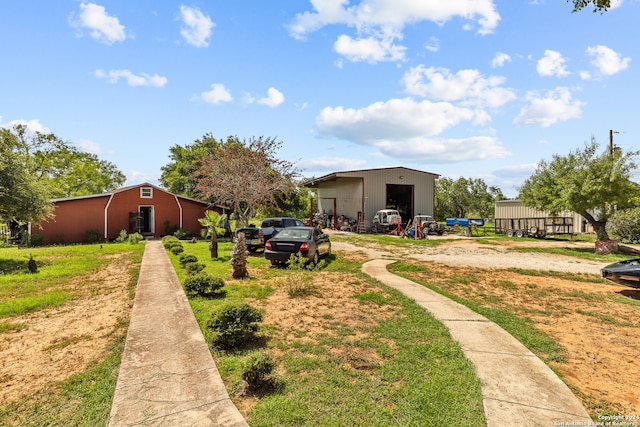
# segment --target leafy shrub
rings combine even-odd
[[[184,284],[186,293],[191,296],[211,296],[218,292],[225,284],[222,278],[212,276],[205,272],[197,272],[199,273],[188,275],[184,282]]]
[[[33,233],[35,234],[31,234],[30,245],[35,247],[42,246],[44,243],[44,238],[41,234]]]
[[[175,237],[179,239],[179,240],[186,239],[189,237],[190,237],[190,233],[187,231],[183,229],[178,229],[173,233]]]
[[[633,208],[615,212],[607,222],[606,227],[606,231],[612,238],[617,240],[622,243],[633,244],[640,243],[640,208]]]
[[[242,377],[246,382],[250,390],[256,390],[264,386],[272,384],[273,379],[272,374],[275,367],[275,363],[269,354],[265,352],[252,354],[245,363],[243,367]]]
[[[259,327],[259,323],[263,318],[262,313],[257,309],[245,303],[231,304],[224,306],[213,314],[207,323],[207,327],[213,331],[212,344],[219,347],[226,348],[234,348],[246,343],[253,338]]]
[[[127,231],[123,229],[123,230],[120,231],[119,235],[115,238],[115,242],[120,243],[126,242],[128,238],[128,236]]]
[[[191,274],[196,274],[200,272],[205,269],[206,265],[202,263],[194,262],[189,262],[184,264],[184,267],[188,274],[193,275]]]
[[[185,264],[193,262],[198,262],[198,258],[194,255],[188,254],[183,254],[185,253],[181,254],[179,259],[180,263],[184,268]]]
[[[180,225],[174,224],[170,224],[172,223],[168,220],[165,220],[164,223],[164,231],[166,235],[171,235],[178,230],[179,226]]]
[[[130,234],[127,239],[130,244],[137,244],[145,238],[141,235],[142,234],[135,232],[137,233]]]
[[[22,246],[31,246],[29,247],[42,246],[44,243],[44,238],[42,235],[38,234],[30,234],[26,232],[24,232],[21,237],[21,241],[20,242]]]
[[[95,229],[90,229],[85,231],[85,238],[88,243],[96,243],[100,241],[101,239],[101,233],[99,230]]]
[[[177,244],[171,245],[169,250],[175,255],[178,255],[185,251],[181,243]]]
[[[326,265],[326,261],[322,260],[315,266],[304,256],[299,252],[290,256],[288,263],[288,269],[293,271],[285,279],[285,284],[289,297],[293,298],[314,295],[318,295],[320,292],[319,288],[314,281],[313,272],[322,268]]]

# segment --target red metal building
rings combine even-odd
[[[31,225],[31,233],[43,235],[45,244],[64,243],[78,243],[87,242],[87,236],[99,233],[101,239],[108,240],[116,238],[122,230],[126,230],[128,234],[138,232],[146,237],[160,237],[174,232],[178,228],[186,231],[194,236],[200,236],[202,227],[197,219],[205,217],[205,210],[214,210],[222,214],[222,208],[214,208],[203,202],[173,194],[151,184],[145,183],[114,190],[106,193],[53,200],[55,217],[45,222]]]

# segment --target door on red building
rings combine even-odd
[[[140,206],[139,210],[140,218],[139,229],[139,233],[155,233],[154,224],[154,220],[153,216],[154,212],[153,206]]]

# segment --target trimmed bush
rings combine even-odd
[[[247,383],[249,390],[256,390],[261,388],[261,387],[270,385],[273,381],[272,373],[275,368],[275,363],[269,354],[265,352],[260,352],[250,356],[243,366],[242,378]]]
[[[259,323],[262,322],[263,317],[261,312],[257,309],[245,303],[231,304],[224,306],[213,314],[207,323],[207,327],[212,330],[212,345],[224,348],[236,348],[252,340],[259,327]]]
[[[188,274],[192,275],[200,272],[206,268],[206,265],[202,263],[194,262],[187,262],[189,263],[185,263],[184,267]]]
[[[198,258],[194,255],[188,254],[183,254],[185,253],[181,254],[179,260],[181,265],[184,267],[186,263],[198,262]]]
[[[612,238],[617,240],[622,243],[631,244],[635,244],[640,243],[640,208],[633,208],[615,212],[607,222],[606,227],[606,231]]]
[[[178,255],[184,252],[184,248],[183,248],[182,244],[178,243],[178,244],[171,245],[169,250],[175,255]]]
[[[203,272],[200,272],[187,276],[184,282],[185,292],[190,296],[211,296],[217,293],[225,284],[223,279],[209,275],[208,273]]]
[[[162,238],[162,242],[164,247],[168,250],[175,244],[180,244],[180,242],[178,238],[172,235],[167,235]]]

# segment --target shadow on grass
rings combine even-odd
[[[618,292],[619,294],[632,299],[639,300],[640,300],[640,289],[634,289],[630,290],[625,290]]]
[[[0,259],[0,274],[6,274],[22,270],[25,270],[27,265],[27,261],[16,260],[12,259]]]

